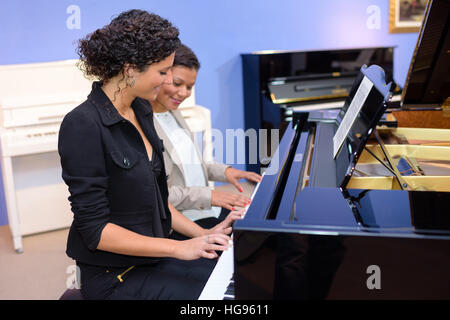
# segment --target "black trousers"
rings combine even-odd
[[[84,299],[105,300],[105,299],[120,300],[191,300],[198,299],[217,261],[218,260],[201,259],[190,261],[186,261],[169,258],[161,258],[159,262],[154,265],[150,265],[136,266],[132,268],[111,268],[95,266],[77,263],[80,269],[81,281],[81,292]]]

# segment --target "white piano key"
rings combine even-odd
[[[221,300],[225,298],[234,298],[234,296],[229,295],[225,293],[228,286],[233,276],[234,270],[234,260],[233,247],[231,247],[222,253],[201,294],[199,297],[199,300]],[[255,186],[255,187],[250,198],[253,200],[255,194],[262,180]],[[248,210],[249,206],[246,207],[244,213]],[[263,172],[262,177],[263,178],[265,173]]]

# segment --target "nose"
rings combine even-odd
[[[192,92],[192,90],[188,87],[185,85],[183,85],[178,88],[177,93],[178,97],[183,100],[189,98]]]
[[[180,88],[179,95],[183,98],[185,99],[190,96],[189,92],[185,86],[182,86],[182,88]]]

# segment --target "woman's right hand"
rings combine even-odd
[[[211,206],[217,206],[222,207],[231,211],[235,209],[233,208],[236,206],[244,208],[250,203],[251,199],[247,197],[240,195],[227,192],[223,191],[214,190],[211,191]]]
[[[187,240],[181,241],[177,241],[174,257],[181,260],[195,260],[201,258],[213,259],[218,257],[217,251],[223,251],[229,249],[231,239],[228,235],[220,233],[216,233],[197,237]]]

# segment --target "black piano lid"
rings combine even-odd
[[[433,108],[440,107],[450,95],[450,0],[429,0],[427,4],[417,42],[410,65],[402,94],[401,104],[402,108]]]
[[[392,82],[385,84],[385,75],[383,69],[375,64],[369,67],[363,65],[343,106],[336,119],[338,125],[341,125],[346,118],[347,112],[353,101],[364,79],[367,78],[373,85],[362,104],[361,109],[349,128],[347,134],[341,147],[335,157],[337,181],[338,185],[344,190],[353,172],[359,158],[370,136],[381,118],[387,107],[386,103],[392,95]]]

